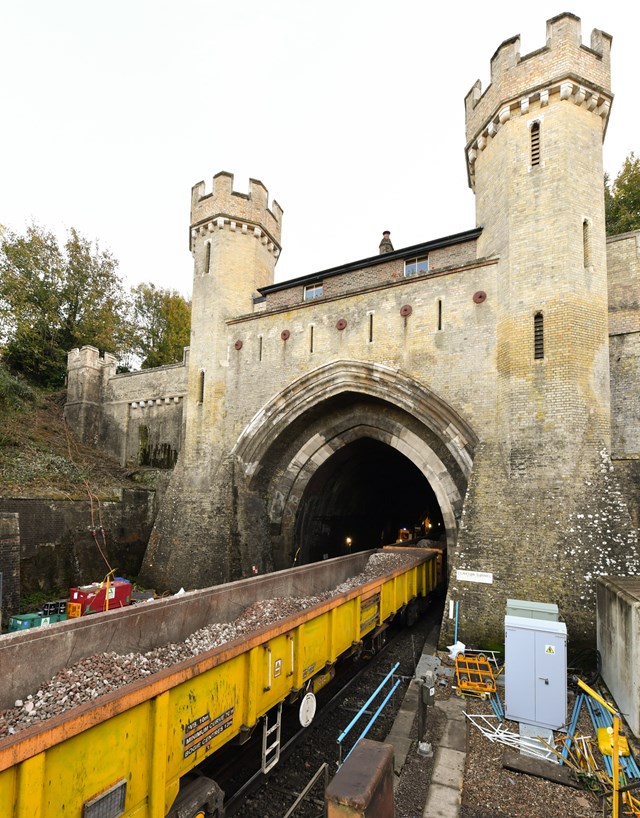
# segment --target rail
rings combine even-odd
[[[291,818],[294,814],[299,806],[305,799],[322,775],[324,775],[324,790],[327,789],[329,776],[328,771],[328,766],[327,762],[323,762],[323,763],[299,795],[295,801],[283,817],[284,818]]]

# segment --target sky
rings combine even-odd
[[[614,179],[629,152],[640,153],[636,100],[640,4],[622,0],[520,3],[428,2],[424,0],[259,0],[108,0],[0,0],[0,100],[3,117],[0,142],[0,225],[20,234],[31,221],[55,232],[62,240],[71,225],[119,259],[119,272],[128,287],[145,281],[190,296],[193,265],[188,246],[190,187],[224,170],[234,174],[234,189],[247,193],[249,177],[261,180],[283,209],[282,252],[276,267],[276,282],[308,274],[376,254],[383,230],[389,230],[396,249],[475,227],[474,195],[468,187],[465,163],[464,97],[477,79],[488,86],[490,58],[502,41],[520,33],[522,55],[545,45],[546,20],[566,10],[582,18],[582,41],[588,45],[593,27],[613,35],[612,84],[615,97],[604,149],[605,169]]]

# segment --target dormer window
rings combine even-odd
[[[304,301],[310,301],[319,298],[323,296],[323,282],[315,284],[304,286]]]
[[[428,256],[417,258],[405,260],[404,276],[409,277],[428,272],[429,268],[428,260]]]

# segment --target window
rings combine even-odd
[[[323,284],[321,281],[320,283],[304,286],[304,300],[308,301],[319,298],[323,296]]]
[[[404,272],[405,278],[423,273],[428,272],[429,268],[428,259],[428,255],[423,257],[405,260],[405,268]]]
[[[442,299],[439,298],[437,301],[437,330],[440,331],[442,330]]]
[[[263,337],[261,334],[258,338],[258,361],[261,362],[263,357]]]
[[[591,258],[591,226],[588,219],[583,219],[583,262],[585,267],[590,267],[592,263]]]
[[[369,313],[369,337],[368,339],[371,344],[373,341],[374,336],[373,332],[374,322],[374,315],[373,313]]]
[[[211,255],[211,242],[206,242],[205,262],[204,269],[205,274],[210,273]]]
[[[197,402],[203,405],[204,399],[205,375],[204,371],[200,371],[199,375],[198,392],[198,398]]]
[[[530,130],[531,166],[540,166],[540,123],[535,121],[532,125]]]
[[[534,315],[534,359],[539,360],[544,358],[544,329],[543,316],[542,312],[539,312]]]
[[[314,327],[312,324],[310,327],[310,353],[314,353]]]

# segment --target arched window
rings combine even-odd
[[[544,359],[544,321],[542,312],[537,312],[534,316],[534,359]]]
[[[541,152],[540,139],[540,122],[536,121],[531,125],[530,134],[531,167],[540,165]]]

